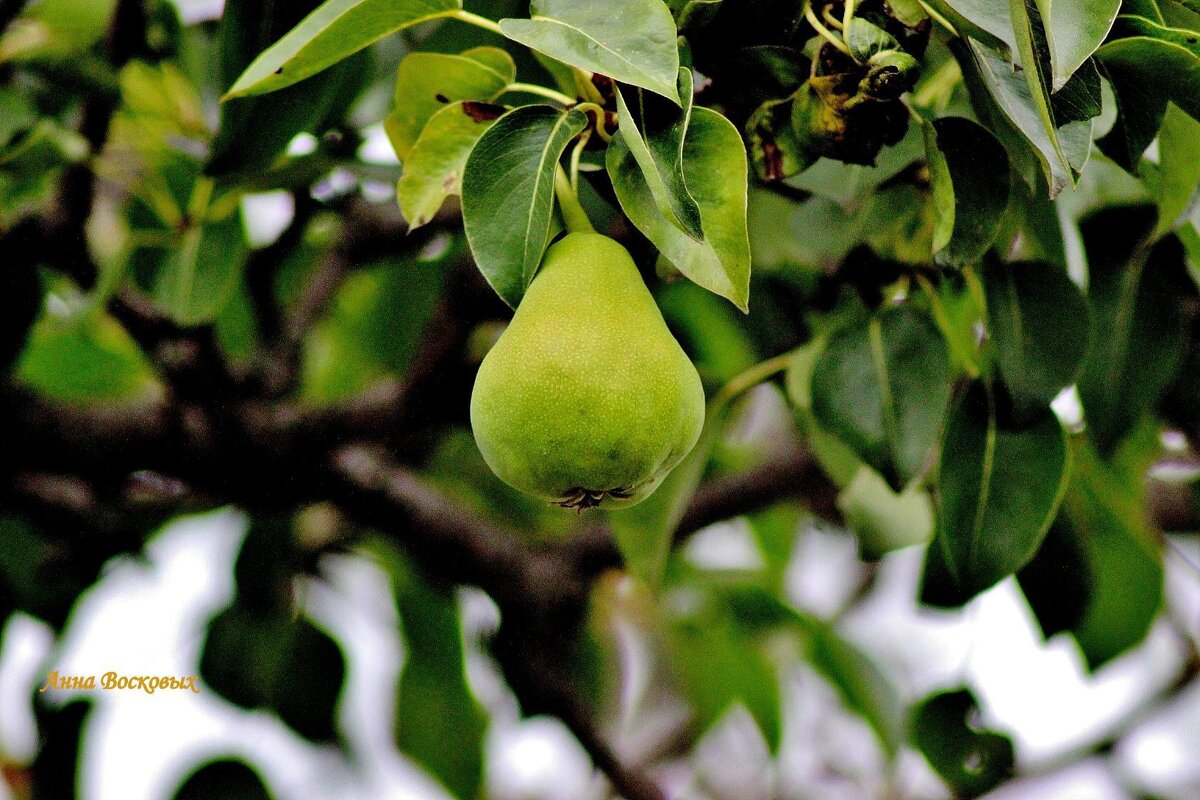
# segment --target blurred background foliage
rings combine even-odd
[[[390,588],[405,652],[389,714],[392,744],[448,797],[502,796],[487,776],[489,708],[468,666],[482,652],[528,715],[557,715],[625,797],[776,797],[817,797],[825,784],[723,789],[705,742],[747,714],[772,766],[788,763],[797,669],[828,690],[827,713],[857,719],[856,748],[878,759],[872,775],[832,759],[813,774],[853,774],[845,797],[975,797],[1023,778],[1013,743],[961,675],[932,687],[913,680],[854,616],[877,602],[890,563],[918,564],[909,596],[927,614],[948,614],[1001,584],[1025,601],[1042,635],[1067,645],[1088,671],[1110,667],[1163,627],[1182,653],[1175,673],[1148,702],[1168,706],[1191,691],[1200,668],[1195,612],[1167,584],[1200,532],[1200,54],[1200,7],[1190,0],[895,0],[857,4],[871,31],[842,24],[843,4],[778,0],[671,0],[683,63],[695,69],[695,106],[716,109],[742,132],[748,152],[749,314],[680,275],[642,225],[631,223],[596,142],[582,155],[581,198],[596,226],[631,249],[671,329],[697,365],[713,404],[701,445],[652,499],[627,512],[577,517],[521,496],[492,476],[472,442],[465,412],[474,370],[511,315],[474,268],[455,190],[419,229],[396,208],[401,167],[383,122],[406,100],[396,75],[436,80],[408,55],[503,48],[520,83],[583,92],[564,65],[483,27],[436,19],[405,28],[280,91],[219,101],[257,56],[318,7],[317,1],[195,3],[159,0],[0,0],[0,366],[5,370],[0,429],[0,618],[36,617],[61,635],[86,591],[177,516],[232,505],[248,514],[229,603],[208,619],[195,670],[208,690],[245,709],[264,709],[350,765],[357,754],[338,709],[353,667],[345,641],[306,610],[305,587],[327,582],[330,558],[370,563]],[[89,765],[80,743],[94,700],[49,695],[35,701],[39,746],[29,759],[1,752],[10,797],[73,798]],[[219,753],[162,791],[179,799],[276,797],[254,766]],[[823,574],[812,547],[833,538],[856,554],[830,563],[833,602],[808,603],[796,577]],[[466,625],[463,585],[484,588],[500,621],[482,633]],[[467,0],[466,10],[492,20],[531,14],[520,0]],[[1076,761],[1111,750],[1122,732],[1097,735],[1073,752]],[[1127,796],[1151,796],[1131,778]]]

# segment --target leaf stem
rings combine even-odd
[[[498,23],[494,21],[462,9],[459,9],[447,15],[450,18],[457,19],[484,29],[502,36],[504,35]]]
[[[521,92],[536,95],[550,99],[565,106],[572,106],[576,104],[577,100],[563,93],[550,88],[534,84],[518,82],[514,82],[509,84],[503,91],[504,93],[517,92]]]
[[[595,230],[578,200],[577,195],[561,165],[556,165],[555,182],[555,190],[567,231],[571,233],[594,233]]]
[[[955,26],[944,16],[931,6],[924,0],[917,0],[918,4],[922,7],[929,16],[944,27],[952,35],[957,37],[959,34]]]
[[[578,177],[581,154],[590,138],[591,131],[586,128],[584,132],[580,137],[571,154],[569,164],[569,175],[571,188],[577,195],[578,191]]]
[[[849,47],[842,39],[827,28],[813,11],[810,0],[806,0],[804,7],[804,16],[817,33],[842,52],[853,59],[853,55]]]
[[[842,23],[843,30],[848,30],[851,21],[855,15],[856,7],[856,0],[844,0],[844,13]]]
[[[789,367],[795,355],[794,350],[761,362],[747,369],[734,377],[724,384],[713,397],[711,405],[718,408],[727,404],[743,393],[781,372]]]

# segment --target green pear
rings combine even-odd
[[[626,249],[611,239],[595,233],[574,232],[551,245],[510,324],[482,363],[472,393],[470,413],[474,436],[485,461],[500,478],[517,489],[568,508],[631,506],[648,496],[695,445],[704,423],[705,397],[697,371],[671,333]]]

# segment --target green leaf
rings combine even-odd
[[[683,174],[686,187],[699,206],[704,241],[696,241],[663,217],[635,159],[621,136],[610,143],[606,159],[608,172],[620,205],[635,226],[652,241],[664,258],[692,281],[729,300],[744,311],[748,310],[750,270],[750,257],[746,218],[747,196],[747,170],[745,150],[736,128],[719,113],[698,106],[693,111],[683,150]]]
[[[619,121],[619,132],[636,162],[660,212],[668,221],[697,241],[703,241],[701,211],[684,183],[684,143],[692,112],[691,74],[689,70],[679,69],[679,87],[682,107],[639,89],[630,90],[632,106],[627,103],[619,83],[616,87]]]
[[[1017,573],[1018,583],[1046,639],[1063,632],[1069,632],[1077,628],[1084,619],[1094,585],[1094,579],[1083,542],[1062,512],[1051,526],[1036,556]],[[1077,467],[1072,482],[1077,482],[1079,468]]]
[[[924,470],[926,461],[941,429],[953,382],[946,343],[936,325],[925,314],[909,305],[890,308],[834,334],[817,360],[812,377],[812,407],[815,418],[826,429],[846,443],[898,491]]]
[[[1121,8],[1121,0],[1037,0],[1037,5],[1045,24],[1046,36],[1049,44],[1052,69],[1051,89],[1056,92],[1062,89],[1070,78],[1101,45],[1108,34]]]
[[[961,267],[976,262],[988,251],[995,240],[1008,202],[1011,186],[1011,172],[1008,156],[1003,146],[987,129],[965,118],[947,117],[922,126],[930,168],[932,189],[938,221],[933,244],[935,260],[939,265]]]
[[[227,92],[224,99],[263,94],[284,88],[317,73],[388,35],[416,24],[449,15],[461,8],[461,0],[327,0],[276,43],[256,58]]]
[[[954,14],[1006,47],[1014,54],[1017,50],[1016,37],[1013,31],[1013,22],[1012,17],[1005,3],[994,0],[934,0],[931,4],[936,10],[940,7],[949,8]],[[987,39],[975,35],[975,31],[967,30],[971,37],[987,43]]]
[[[1111,452],[1141,416],[1152,408],[1173,377],[1181,357],[1184,327],[1176,286],[1183,285],[1183,251],[1177,240],[1168,239],[1153,247],[1148,243],[1158,221],[1155,209],[1148,205],[1104,210],[1082,221],[1080,228],[1089,263],[1089,299],[1092,310],[1089,346],[1078,386],[1090,438],[1103,456]]]
[[[661,0],[610,0],[604,3],[581,3],[576,0],[533,0],[530,8],[532,19],[502,19],[499,24],[504,36],[571,66],[605,75],[615,80],[648,89],[678,104],[680,99],[677,89],[679,64],[676,27],[670,11]]]
[[[1008,737],[989,730],[981,730],[975,719],[979,713],[978,702],[969,690],[942,693],[926,698],[914,711],[911,728],[912,742],[939,775],[953,788],[956,797],[973,798],[982,795],[1015,775],[1015,759],[1013,745]]]
[[[1068,186],[1074,186],[1091,144],[1091,116],[1098,114],[1098,110],[1082,119],[1059,119],[1056,115],[1064,106],[1051,103],[1050,53],[1044,26],[1034,0],[1008,0],[1022,69],[1005,75],[1002,68],[994,64],[994,57],[976,48],[996,84],[992,90],[1005,112],[1036,148],[1048,181],[1052,198]],[[1024,75],[1025,89],[1019,89],[1019,78]],[[1099,95],[1098,79],[1094,91]]]
[[[240,214],[234,213],[221,220],[193,225],[180,236],[178,242],[172,246],[152,249],[157,262],[151,287],[151,296],[166,315],[181,325],[194,325],[214,320],[231,297],[242,276],[248,255]]]
[[[157,383],[153,371],[145,355],[121,325],[107,315],[91,312],[82,306],[61,317],[54,311],[43,314],[30,333],[28,343],[15,368],[16,378],[52,398],[68,401],[147,399],[156,389]],[[51,287],[51,296],[55,297],[55,309],[64,300],[72,302],[69,292]]]
[[[492,109],[503,114],[503,108],[460,101],[446,106],[430,119],[416,143],[405,159],[403,173],[397,185],[397,199],[411,231],[429,222],[440,208],[447,197],[461,193],[462,177],[470,152],[478,140],[494,121]]]
[[[35,60],[62,61],[81,56],[104,37],[117,6],[117,0],[96,0],[82,3],[75,0],[41,0],[36,3],[29,3],[27,8],[8,28],[0,39],[0,62]],[[22,5],[17,5],[14,10],[21,11]]]
[[[1119,16],[1112,32],[1112,40],[1099,49],[1097,57],[1109,72],[1128,77],[1143,87],[1155,87],[1155,94],[1164,95],[1195,119],[1200,119],[1200,36],[1197,32],[1167,27],[1141,17]]]
[[[1070,463],[1065,431],[1048,408],[1019,425],[1000,418],[994,393],[983,383],[972,384],[954,407],[944,435],[938,475],[938,531],[929,549],[921,600],[937,605],[958,605],[1020,569],[1034,556],[1057,512],[1067,485]]]
[[[174,796],[174,800],[269,800],[273,796],[268,793],[259,774],[249,766],[241,761],[227,760],[219,760],[205,763],[190,774]]]
[[[1082,620],[1071,629],[1090,667],[1096,669],[1144,640],[1163,603],[1164,569],[1159,535],[1146,523],[1145,500],[1140,481],[1142,473],[1122,474],[1100,460],[1094,449],[1082,438],[1075,448],[1075,474],[1065,500],[1063,519],[1067,533],[1077,540],[1077,549],[1084,551],[1089,579],[1089,599]],[[1157,437],[1152,430],[1152,443]]]
[[[334,715],[345,672],[345,662],[341,649],[331,637],[304,617],[294,618],[285,613],[269,613],[237,602],[216,615],[209,624],[200,664],[200,673],[206,683],[231,702],[248,709],[266,708],[273,711],[300,735],[314,741],[325,742],[337,739]]]
[[[888,757],[895,756],[902,742],[904,721],[903,703],[898,691],[870,658],[841,636],[831,624],[819,618],[791,607],[760,588],[749,586],[738,586],[725,591],[724,598],[740,628],[754,633],[782,626],[799,635],[802,658],[833,686],[848,709],[870,724]]]
[[[915,484],[907,487],[900,493],[896,493],[877,472],[863,465],[859,468],[850,482],[838,495],[837,504],[850,528],[854,531],[859,543],[860,556],[869,561],[874,561],[895,550],[930,541],[934,533],[934,510],[930,494]]]
[[[476,264],[494,290],[509,305],[515,309],[536,272],[549,239],[554,203],[554,181],[559,159],[568,142],[584,129],[588,117],[577,109],[563,112],[546,105],[520,107],[504,115],[484,133],[469,155],[464,172],[462,194],[464,226]]]
[[[741,703],[755,720],[771,752],[777,753],[782,740],[782,703],[778,673],[751,636],[738,624],[724,615],[697,614],[674,620],[668,632],[668,649],[683,693],[694,716],[694,724],[701,734],[720,720],[734,703]]]
[[[326,122],[341,115],[358,94],[358,88],[367,72],[361,57],[342,63],[336,68],[268,97],[232,100],[222,105],[220,123],[204,172],[211,175],[260,170],[269,166],[298,132],[317,133]],[[232,87],[238,76],[260,52],[272,44],[319,4],[319,0],[303,0],[297,3],[263,3],[256,0],[229,0],[225,5],[218,34],[220,89]]]
[[[414,52],[405,57],[398,69],[392,111],[385,120],[385,128],[399,159],[405,163],[427,123],[450,102],[471,100],[490,101],[499,96],[514,79],[516,69],[511,57],[505,51],[491,47],[479,47],[457,54]]]
[[[1172,103],[1167,110],[1158,138],[1158,163],[1155,169],[1149,171],[1144,164],[1142,170],[1151,195],[1158,206],[1159,219],[1153,238],[1160,238],[1175,228],[1189,207],[1200,182],[1200,123]]]
[[[880,52],[899,50],[901,45],[893,36],[874,24],[859,16],[854,16],[844,32],[844,40],[857,62],[865,63]]]
[[[483,750],[486,727],[485,714],[468,686],[458,607],[452,589],[432,587],[396,552],[385,559],[393,575],[396,603],[400,613],[405,642],[405,661],[399,680],[395,727],[398,748],[435,776],[456,798],[471,800],[479,796],[483,778]]]
[[[988,331],[994,354],[1006,388],[1018,399],[1043,408],[1077,378],[1086,350],[1089,332],[1087,301],[1062,268],[1046,263],[1002,263],[994,260],[985,267],[983,275],[987,299]]]

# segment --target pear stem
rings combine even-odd
[[[567,175],[561,165],[557,165],[555,176],[555,190],[567,231],[571,233],[594,233],[595,231],[586,213],[580,204],[575,191],[572,187]]]

